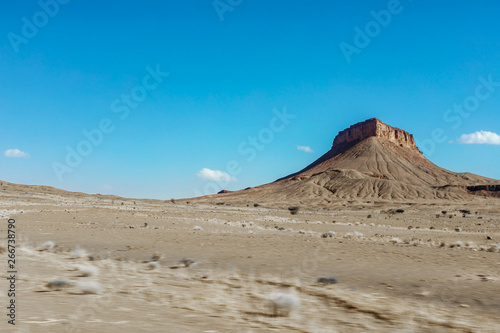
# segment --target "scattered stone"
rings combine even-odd
[[[330,284],[335,284],[339,282],[337,278],[335,277],[320,277],[317,282],[319,283]]]
[[[47,283],[46,286],[48,288],[55,291],[59,291],[72,285],[70,282],[63,280],[54,280]]]

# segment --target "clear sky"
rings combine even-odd
[[[3,3],[0,15],[0,122],[2,126],[0,145],[0,179],[14,183],[49,185],[68,190],[143,198],[171,199],[210,193],[222,189],[234,190],[266,183],[303,168],[329,149],[336,134],[351,124],[373,117],[413,133],[421,149],[432,162],[456,172],[469,171],[500,180],[500,6],[498,1],[334,1],[194,0],[172,1],[18,0]]]

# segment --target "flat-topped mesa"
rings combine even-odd
[[[417,148],[412,134],[397,128],[392,127],[375,118],[372,118],[365,121],[355,124],[344,130],[338,133],[333,142],[333,147],[341,144],[355,142],[359,142],[370,137],[377,137],[386,139],[399,145],[402,147],[413,148]]]

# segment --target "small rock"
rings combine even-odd
[[[46,285],[47,288],[58,291],[71,286],[71,283],[67,281],[63,280],[55,280],[48,282]]]
[[[337,278],[335,277],[320,277],[317,282],[319,283],[330,284],[335,284],[339,282]]]

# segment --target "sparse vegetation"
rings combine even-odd
[[[182,259],[178,262],[181,264],[185,266],[186,267],[190,267],[193,263],[194,265],[195,261],[190,259]]]
[[[40,246],[39,251],[46,251],[51,250],[55,247],[55,243],[51,241],[46,241],[48,242],[45,242]]]
[[[298,214],[298,213],[300,209],[300,207],[298,206],[292,206],[288,208],[288,209],[292,215],[294,215]]]
[[[99,283],[98,283],[94,281],[83,281],[79,283],[78,284],[78,288],[82,294],[101,294],[102,292],[102,288]]]
[[[93,266],[89,265],[77,265],[76,268],[80,273],[79,277],[88,277],[97,275],[99,272],[99,271],[98,267]]]
[[[151,261],[147,263],[147,265],[148,269],[153,270],[157,269],[161,266],[160,265],[158,261]]]
[[[270,295],[268,301],[269,299],[269,305],[271,312],[272,316],[281,316],[285,317],[290,315],[290,313],[300,307],[300,300],[295,294],[282,292],[278,292]]]

